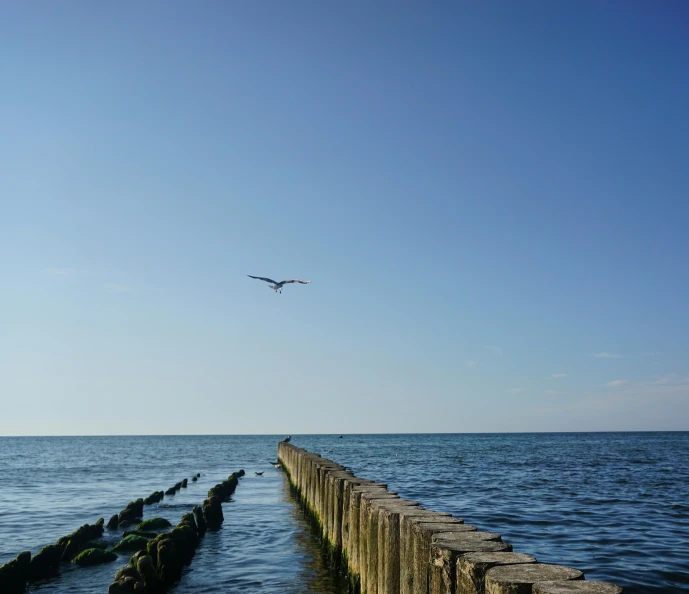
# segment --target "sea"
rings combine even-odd
[[[689,432],[617,432],[613,433],[444,434],[329,435],[291,435],[292,443],[351,468],[358,476],[388,483],[388,488],[433,510],[449,512],[486,531],[499,532],[517,551],[535,556],[540,561],[582,569],[587,579],[614,581],[629,593],[689,592]],[[284,472],[273,467],[281,435],[209,436],[0,437],[0,565],[27,549],[33,553],[86,523],[118,513],[128,502],[189,478],[188,487],[145,509],[145,517],[165,517],[175,525],[192,506],[201,504],[209,488],[241,468],[246,472],[230,502],[223,504],[225,521],[220,531],[207,533],[173,593],[298,593],[345,594],[345,584],[326,564],[317,539],[291,494]],[[117,561],[92,568],[63,567],[58,577],[31,585],[28,592],[104,594],[127,555]],[[106,531],[104,539],[114,544],[122,533]],[[190,479],[200,472],[197,483]]]

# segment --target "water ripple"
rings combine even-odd
[[[583,570],[588,579],[610,580],[626,587],[627,593],[689,592],[689,573],[686,550],[689,539],[689,509],[686,486],[689,482],[689,433],[597,433],[593,434],[398,435],[292,436],[295,443],[349,466],[357,475],[387,482],[390,489],[439,511],[448,511],[485,530],[500,532],[518,551],[535,555],[540,561],[566,564]],[[247,473],[231,502],[225,505],[226,522],[220,531],[207,534],[175,591],[180,593],[234,591],[342,594],[342,583],[327,569],[316,541],[289,493],[283,475],[267,463],[275,457],[277,436],[190,436],[166,437],[0,438],[0,565],[24,549],[34,552],[84,523],[119,512],[127,502],[201,472],[200,480],[146,511],[176,523],[190,507],[202,501],[208,488],[242,466]],[[67,566],[59,578],[34,585],[32,590],[60,593],[100,593],[105,591],[120,563],[82,570]],[[254,470],[265,470],[264,477],[254,477]],[[113,543],[118,535],[105,533]]]

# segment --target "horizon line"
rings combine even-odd
[[[453,432],[449,431],[429,432],[391,432],[369,433],[298,433],[290,434],[286,432],[280,433],[184,433],[178,434],[170,433],[150,434],[146,433],[136,434],[42,434],[0,435],[0,439],[5,438],[66,438],[89,437],[278,437],[286,435],[297,436],[368,436],[401,435],[503,435],[536,434],[574,434],[597,433],[688,433],[689,429],[631,429],[627,430],[582,430],[560,431],[492,431]]]

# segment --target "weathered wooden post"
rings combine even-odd
[[[510,565],[493,567],[486,572],[485,583],[485,594],[532,594],[533,584],[537,582],[552,581],[584,580],[584,576],[581,571],[564,566],[538,563],[530,564]]]
[[[481,540],[480,532],[467,533],[461,538],[437,541],[432,544],[431,551],[432,559],[430,577],[430,590],[432,594],[456,594],[456,561],[459,556],[471,552],[511,552],[512,547],[507,543],[491,540]]]
[[[488,569],[501,565],[528,564],[535,563],[536,559],[528,555],[511,552],[477,552],[460,555],[456,562],[456,589],[458,593],[473,594],[485,594],[485,575]]]

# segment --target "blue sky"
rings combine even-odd
[[[118,2],[44,2],[3,6],[0,21],[0,260],[0,434],[285,433],[626,430],[689,430],[689,116],[689,9],[685,2],[437,2],[432,6],[403,2]],[[245,274],[313,280],[277,295]]]

